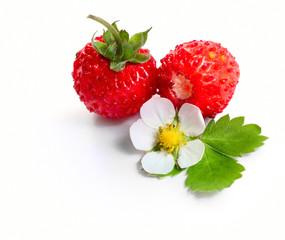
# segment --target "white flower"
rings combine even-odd
[[[194,105],[186,103],[182,105],[177,115],[174,107],[170,100],[156,96],[153,97],[142,106],[140,112],[141,119],[137,120],[130,128],[130,136],[134,146],[139,150],[148,151],[143,157],[141,161],[143,169],[150,174],[166,174],[172,171],[176,163],[181,168],[187,168],[199,162],[203,156],[205,147],[203,143],[197,138],[195,138],[203,133],[205,129],[205,123],[199,108]],[[149,151],[155,148],[155,151]]]

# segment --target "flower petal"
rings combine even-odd
[[[165,98],[162,98],[158,96],[153,96],[151,99],[142,105],[140,112],[141,117],[144,123],[150,127],[157,129],[160,127],[158,126],[163,126],[167,123],[171,123],[174,119],[175,115],[175,109],[171,101]]]
[[[151,174],[166,174],[172,171],[175,164],[173,157],[171,154],[167,154],[167,152],[163,151],[159,151],[155,152],[150,152],[145,155],[144,156],[141,161],[143,169],[147,172]]]
[[[150,150],[155,146],[156,130],[147,126],[141,119],[140,119],[131,125],[130,130],[130,137],[133,144],[136,149],[145,151]]]
[[[205,123],[202,115],[200,109],[196,106],[188,103],[184,103],[181,107],[178,114],[179,120],[179,124],[181,131],[182,131],[188,136],[195,137],[203,133],[205,129]]]
[[[205,147],[202,141],[201,141],[197,139],[187,143],[187,145],[183,146],[182,145],[179,152],[179,156],[177,160],[178,161],[178,165],[182,168],[186,168],[196,164],[197,163],[202,159],[204,153]]]

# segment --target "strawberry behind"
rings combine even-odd
[[[161,61],[162,65],[158,69],[157,81],[159,94],[163,97],[169,98],[178,109],[185,102],[194,104],[200,108],[204,117],[208,117],[213,118],[227,106],[233,95],[240,75],[239,67],[235,59],[227,49],[221,46],[221,44],[209,41],[198,41],[194,40],[176,46],[175,50],[170,51]]]

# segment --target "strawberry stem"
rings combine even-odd
[[[105,26],[112,34],[114,37],[117,44],[117,53],[119,57],[122,57],[124,52],[123,51],[123,44],[120,36],[117,30],[110,24],[103,19],[99,17],[92,15],[88,15],[87,18],[89,18],[98,22]]]
[[[124,69],[127,62],[135,64],[147,62],[150,58],[149,50],[147,55],[138,52],[145,43],[147,39],[147,35],[151,28],[143,32],[137,33],[130,37],[128,33],[124,30],[119,30],[115,21],[111,25],[103,19],[99,17],[92,15],[88,15],[87,17],[100,23],[106,27],[107,31],[104,30],[102,37],[103,37],[103,41],[96,41],[94,37],[96,33],[92,36],[91,42],[94,49],[100,54],[106,58],[110,59],[110,68],[114,71],[118,72]]]

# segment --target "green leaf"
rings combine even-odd
[[[133,57],[133,50],[131,46],[129,45],[131,44],[125,43],[123,46],[124,51],[123,60],[128,60]]]
[[[130,38],[129,42],[132,47],[134,52],[136,52],[140,49],[143,44],[143,39],[144,41],[143,35],[142,33],[138,33],[134,35]]]
[[[143,63],[148,61],[150,57],[150,55],[148,51],[148,55],[143,54],[139,53],[136,54],[135,57],[130,60],[129,61],[129,62],[134,63]]]
[[[117,47],[117,45],[115,41],[114,43],[107,48],[105,52],[104,56],[108,58],[108,59],[115,60],[116,53]]]
[[[175,176],[179,174],[186,169],[177,168],[176,165],[171,172],[167,174],[163,175],[159,175],[159,177],[164,178],[162,177]]]
[[[125,65],[126,61],[119,62],[113,61],[111,61],[110,65],[110,69],[112,69],[114,71],[118,72],[124,69],[125,67]]]
[[[111,24],[118,32],[119,32],[118,28],[116,24],[119,20],[115,21]]]
[[[120,30],[119,34],[123,43],[125,41],[128,42],[129,40],[129,34],[124,30]]]
[[[151,28],[149,29],[144,32],[137,33],[132,36],[129,40],[129,42],[131,45],[133,49],[134,53],[136,53],[145,43],[146,42],[148,33],[151,29]]]
[[[103,32],[103,37],[104,41],[108,46],[114,43],[115,41],[115,39],[112,34],[109,30]]]
[[[206,145],[205,148],[205,152],[201,161],[189,168],[187,172],[187,176],[185,184],[188,187],[193,191],[211,191],[222,190],[222,189],[230,186],[238,178],[242,177],[241,172],[245,170],[242,165],[238,164],[236,160],[232,158],[219,153],[213,149]]]
[[[231,121],[228,115],[221,117],[216,123],[213,119],[207,126],[206,129],[202,135],[201,138],[202,141],[218,151],[224,154],[231,156],[240,156],[244,154],[252,152],[257,148],[263,145],[265,140],[269,138],[261,135],[261,129],[258,125],[254,124],[250,124],[244,125],[244,117],[240,117],[234,118]]]
[[[105,52],[108,47],[107,44],[101,42],[95,41],[94,42],[94,38],[92,36],[92,40],[91,40],[93,48],[102,55],[105,55]]]

